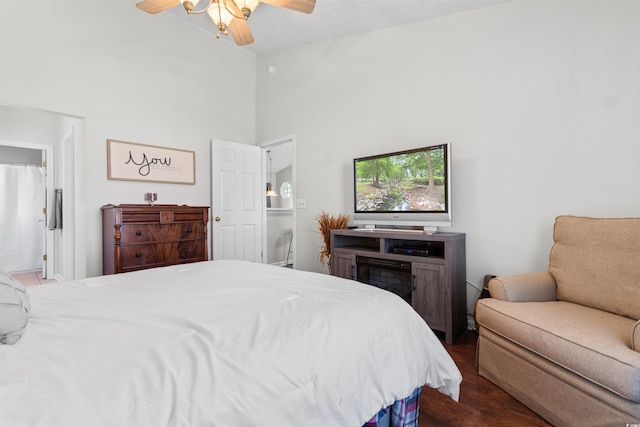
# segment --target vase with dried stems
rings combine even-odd
[[[323,246],[318,257],[322,265],[326,264],[331,272],[331,268],[330,259],[331,255],[330,232],[333,229],[346,229],[351,216],[341,213],[337,216],[333,216],[322,210],[321,214],[316,217],[318,224],[318,229],[320,232],[323,243]]]

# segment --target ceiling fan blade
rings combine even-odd
[[[254,42],[254,39],[246,20],[234,18],[229,25],[229,29],[237,45],[241,46],[250,44]]]
[[[263,3],[285,8],[309,14],[313,12],[314,8],[315,8],[316,0],[259,0]]]
[[[180,4],[180,0],[144,0],[144,1],[137,3],[136,6],[143,11],[151,14],[155,14],[163,11]]]

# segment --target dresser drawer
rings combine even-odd
[[[160,207],[155,209],[146,207],[135,209],[122,209],[121,223],[160,223],[183,222],[208,222],[208,208],[172,207]]]
[[[123,224],[121,227],[121,244],[129,244],[155,242],[200,239],[204,237],[204,225],[201,223],[173,223],[169,224]]]
[[[131,270],[150,267],[197,261],[203,260],[206,241],[202,240],[193,240],[191,241],[172,242],[143,244],[137,245],[127,245],[121,247],[121,266],[123,270]]]

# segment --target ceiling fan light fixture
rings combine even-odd
[[[180,2],[183,6],[186,11],[190,14],[198,3],[200,1],[198,0],[179,0]]]
[[[259,6],[260,2],[259,0],[236,0],[235,2],[242,13],[244,17],[244,19],[248,19],[252,12]]]
[[[137,8],[149,14],[155,14],[181,4],[188,15],[207,13],[219,32],[215,35],[219,38],[221,33],[226,35],[230,31],[238,47],[253,43],[254,39],[247,23],[248,18],[261,2],[291,10],[306,13],[312,13],[315,7],[316,0],[207,0],[206,5],[197,10],[195,8],[200,0],[143,0],[136,3]]]
[[[219,0],[213,3],[208,7],[207,12],[211,20],[216,26],[220,32],[226,35],[228,25],[230,24],[234,17],[227,9],[225,4],[225,0]]]

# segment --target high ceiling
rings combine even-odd
[[[247,22],[256,40],[253,44],[239,48],[259,54],[272,52],[288,47],[336,38],[434,18],[513,0],[318,0],[314,12],[309,15],[261,3]],[[172,13],[188,22],[214,34],[217,30],[205,14],[188,16],[181,6],[177,6],[164,13]],[[233,43],[232,36],[224,37],[226,42]]]

